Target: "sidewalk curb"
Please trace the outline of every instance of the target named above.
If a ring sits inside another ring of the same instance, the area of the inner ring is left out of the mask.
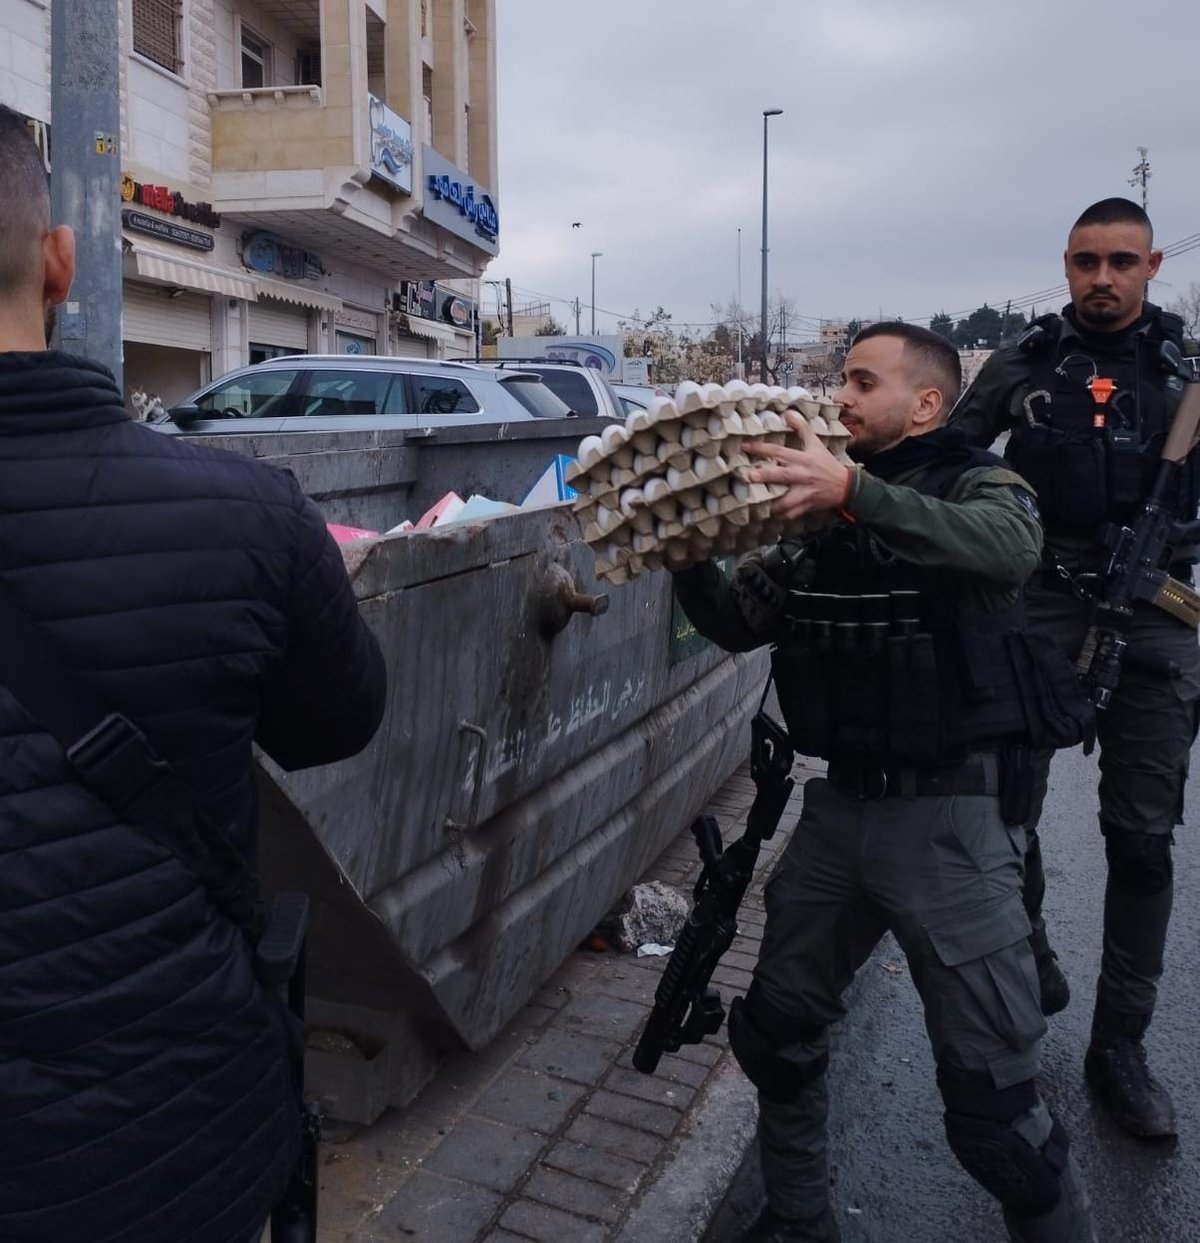
[[[757,1094],[731,1055],[726,1053],[710,1080],[703,1103],[691,1112],[659,1176],[636,1205],[612,1243],[697,1243],[707,1231],[754,1139],[757,1119]]]

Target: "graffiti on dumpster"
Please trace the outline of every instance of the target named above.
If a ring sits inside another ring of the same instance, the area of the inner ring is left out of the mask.
[[[593,722],[605,717],[613,723],[636,706],[646,691],[648,679],[644,675],[615,683],[608,679],[599,684],[594,684],[572,697],[565,716],[552,711],[546,715],[543,728],[532,722],[504,732],[489,749],[483,775],[485,782],[494,782],[508,773],[524,766],[532,768],[539,766],[548,752],[564,738],[568,738]],[[462,791],[468,792],[474,787],[478,761],[478,750],[472,750],[461,784]]]

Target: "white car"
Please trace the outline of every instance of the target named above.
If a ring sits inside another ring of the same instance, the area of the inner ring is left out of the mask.
[[[490,367],[454,362],[417,360],[385,356],[295,355],[275,358],[233,371],[199,389],[167,412],[169,420],[150,424],[161,432],[197,435],[420,428],[570,417],[571,412],[535,374],[523,370],[499,372]]]

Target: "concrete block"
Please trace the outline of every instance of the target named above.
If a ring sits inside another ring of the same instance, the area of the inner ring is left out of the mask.
[[[519,1064],[552,1075],[586,1084],[597,1084],[620,1051],[620,1041],[597,1038],[589,1035],[568,1033],[552,1027],[544,1031],[537,1040],[518,1060]]]
[[[453,1129],[425,1162],[425,1169],[505,1194],[512,1191],[546,1144],[542,1136],[478,1118],[468,1118]]]
[[[499,1195],[477,1186],[472,1186],[420,1170],[413,1174],[395,1197],[385,1205],[375,1225],[375,1232],[383,1237],[433,1241],[466,1240],[475,1238],[499,1208],[502,1201]]]
[[[664,1140],[658,1136],[585,1113],[575,1119],[565,1133],[564,1141],[586,1145],[612,1156],[648,1164],[657,1158],[665,1146]]]
[[[583,1143],[562,1139],[542,1159],[543,1166],[563,1171],[619,1191],[632,1193],[647,1169],[646,1165]]]
[[[549,1134],[558,1129],[585,1093],[584,1089],[567,1081],[514,1066],[502,1074],[474,1107],[473,1112],[488,1119],[524,1129]]]
[[[508,1208],[500,1219],[500,1224],[527,1239],[532,1239],[542,1243],[604,1243],[608,1233],[605,1227],[549,1206],[528,1200],[519,1200]]]
[[[600,1090],[590,1098],[585,1106],[585,1112],[601,1118],[668,1138],[676,1131],[682,1116],[674,1109],[626,1096]]]
[[[574,998],[553,1020],[553,1026],[565,1029],[585,1029],[624,1042],[634,1037],[643,1024],[649,1012],[649,1005],[608,997],[591,995]]]
[[[604,1082],[605,1089],[680,1111],[687,1109],[696,1094],[696,1089],[683,1083],[674,1083],[656,1076],[646,1075],[634,1070],[616,1067],[609,1074]]]
[[[612,1224],[618,1219],[630,1193],[591,1182],[560,1171],[538,1168],[522,1189],[523,1196],[571,1212]]]

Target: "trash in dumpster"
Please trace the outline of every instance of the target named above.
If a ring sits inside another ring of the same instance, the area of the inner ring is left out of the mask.
[[[596,574],[619,584],[647,569],[662,569],[669,560],[699,560],[716,553],[752,550],[779,537],[782,524],[771,516],[771,502],[787,491],[784,485],[749,482],[752,461],[741,447],[750,438],[801,449],[800,437],[783,416],[790,410],[803,417],[826,446],[844,461],[847,432],[838,419],[838,406],[799,387],[786,389],[734,380],[723,386],[685,381],[677,387],[674,397],[654,396],[645,410],[632,411],[624,425],[614,424],[580,442],[576,461],[565,474],[579,494],[575,502],[586,540],[596,552]],[[808,525],[827,523],[827,515],[808,518]]]
[[[416,530],[426,530],[454,520],[466,504],[456,492],[452,491],[447,493],[442,497],[419,518],[415,525]]]
[[[565,454],[557,454],[538,480],[524,497],[521,504],[523,508],[538,507],[575,499],[577,492],[566,480],[566,473],[574,464],[575,459]]]
[[[327,529],[339,546],[379,537],[380,533],[376,531],[334,523],[327,523]]]

